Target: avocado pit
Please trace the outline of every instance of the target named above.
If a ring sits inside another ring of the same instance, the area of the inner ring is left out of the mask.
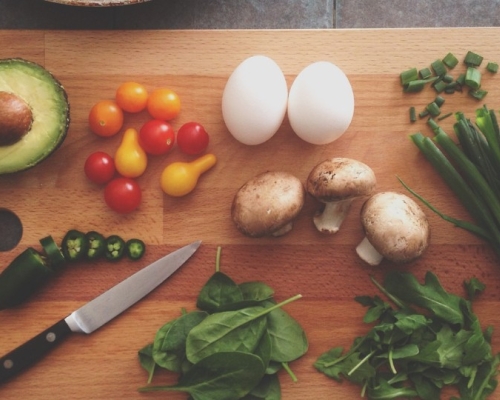
[[[32,111],[30,107],[23,99],[16,95],[16,94],[4,91],[0,91],[0,146],[9,146],[19,141],[24,135],[30,131],[32,125],[33,119]]]

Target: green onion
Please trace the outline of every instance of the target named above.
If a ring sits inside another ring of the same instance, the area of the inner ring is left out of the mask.
[[[445,100],[442,96],[437,96],[434,100],[434,102],[439,106],[437,107],[441,107],[444,104]]]
[[[447,69],[445,65],[442,61],[438,59],[431,63],[431,67],[434,72],[437,76],[443,76],[447,73]]]
[[[419,72],[420,77],[425,80],[426,79],[430,78],[432,75],[432,71],[428,68],[426,67],[422,69]]]
[[[486,96],[488,92],[486,90],[482,89],[470,89],[468,93],[470,96],[478,100],[483,100],[485,96]]]
[[[463,73],[461,74],[460,74],[456,80],[456,83],[463,86],[465,83],[465,74]]]
[[[451,112],[448,113],[443,115],[438,118],[439,122],[440,121],[449,117],[453,115],[453,113]]]
[[[465,57],[464,62],[468,67],[476,67],[480,66],[483,60],[483,57],[469,50]]]
[[[427,83],[435,81],[436,77],[434,77],[427,79],[423,80],[419,79],[417,80],[413,80],[404,85],[404,92],[416,92],[420,91],[424,88]]]
[[[437,93],[439,93],[443,92],[446,88],[448,84],[441,79],[439,79],[434,82],[433,86]]]
[[[481,74],[479,70],[477,68],[473,67],[468,67],[465,76],[465,84],[471,88],[474,89],[478,89],[481,85]]]
[[[400,74],[400,78],[402,86],[406,85],[412,81],[414,81],[418,79],[418,72],[416,68],[411,68],[411,69],[404,71]]]
[[[425,109],[426,110],[424,110],[419,113],[419,117],[422,118],[429,116],[429,111]]]
[[[416,114],[416,110],[414,106],[410,107],[409,112],[410,118],[410,122],[416,122],[417,118]]]
[[[420,132],[409,137],[420,150],[451,189],[471,216],[475,222],[459,220],[443,213],[436,209],[427,201],[412,190],[400,179],[401,183],[427,206],[444,219],[488,241],[500,258],[500,130],[495,112],[484,107],[476,110],[476,117],[475,124],[466,118],[463,113],[457,113],[454,131],[458,140],[458,144],[431,118],[427,121],[434,134],[434,139],[426,137]]]
[[[455,67],[458,63],[459,62],[457,58],[451,53],[448,53],[442,60],[443,62],[447,67],[451,69]]]
[[[432,117],[438,116],[441,112],[440,108],[436,102],[434,101],[433,101],[426,106],[426,109]]]
[[[498,63],[492,62],[488,62],[486,68],[489,72],[496,73],[498,72],[499,67]]]

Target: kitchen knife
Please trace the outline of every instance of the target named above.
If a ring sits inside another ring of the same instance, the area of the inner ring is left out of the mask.
[[[4,356],[0,360],[0,383],[12,377],[25,368],[32,364],[61,342],[72,332],[89,334],[102,326],[144,297],[170,276],[192,256],[200,245],[202,241],[197,241],[179,249],[156,261],[132,275],[100,295],[44,331]]]

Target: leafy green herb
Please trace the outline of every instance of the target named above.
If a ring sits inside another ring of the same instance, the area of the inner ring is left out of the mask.
[[[139,361],[148,374],[148,386],[138,389],[142,391],[179,391],[188,393],[191,399],[198,400],[251,399],[278,400],[282,396],[277,372],[284,368],[294,382],[296,378],[288,363],[297,359],[306,353],[308,346],[306,335],[299,323],[282,308],[302,296],[297,295],[279,303],[274,302],[274,290],[264,283],[255,281],[237,284],[228,276],[220,271],[220,247],[216,259],[216,271],[201,289],[196,303],[200,311],[183,312],[181,316],[166,323],[157,332],[153,342],[139,351]],[[151,385],[155,372],[161,368],[180,374],[176,385]]]
[[[462,399],[483,400],[492,394],[497,384],[496,376],[500,361],[500,355],[494,355],[490,346],[492,328],[482,331],[477,316],[473,313],[471,300],[449,293],[442,287],[437,277],[429,271],[426,275],[424,284],[420,284],[414,276],[408,273],[390,272],[385,279],[383,285],[372,279],[374,283],[391,302],[385,302],[379,297],[362,296],[355,298],[359,303],[368,308],[363,321],[374,325],[364,336],[355,338],[350,348],[346,351],[340,347],[333,348],[321,355],[314,364],[315,368],[329,377],[339,382],[345,379],[360,386],[362,395],[372,399],[420,398],[426,400],[439,399],[443,388],[447,386],[457,386]],[[466,284],[472,294],[484,289],[484,285],[475,278]]]

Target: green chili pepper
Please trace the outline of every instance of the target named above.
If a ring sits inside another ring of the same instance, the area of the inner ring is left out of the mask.
[[[126,243],[126,252],[128,257],[133,260],[137,260],[141,258],[144,254],[146,249],[145,243],[141,240],[136,238],[135,238],[128,240]]]
[[[62,244],[62,251],[67,261],[77,261],[83,259],[87,253],[88,244],[87,239],[84,233],[74,229],[67,232],[63,239]]]
[[[94,231],[86,232],[86,238],[88,246],[86,255],[88,260],[94,260],[99,258],[104,255],[106,248],[106,241],[104,236],[98,232]]]
[[[30,247],[18,255],[7,267],[0,275],[0,309],[16,306],[24,301],[50,277],[54,272],[47,264],[43,256],[34,249]]]
[[[59,270],[65,265],[66,261],[64,255],[52,236],[48,236],[40,239],[40,243],[42,246],[45,254],[47,258],[47,262],[50,267],[55,270]]]
[[[106,240],[105,256],[108,260],[113,261],[117,261],[121,259],[125,253],[126,244],[124,240],[120,236],[116,235],[110,235]]]

